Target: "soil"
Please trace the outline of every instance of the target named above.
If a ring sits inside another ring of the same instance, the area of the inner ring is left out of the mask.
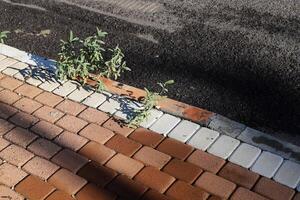
[[[102,8],[91,5],[89,9],[59,1],[24,1],[20,0],[13,3],[0,2],[0,30],[8,30],[12,32],[9,36],[7,43],[17,48],[51,58],[56,59],[59,48],[59,39],[66,39],[70,30],[80,37],[84,37],[94,33],[97,26],[109,34],[106,40],[106,45],[112,47],[118,44],[125,52],[127,64],[133,71],[125,74],[119,81],[141,88],[146,87],[154,89],[157,82],[174,79],[176,83],[170,90],[169,97],[218,113],[257,129],[273,133],[283,133],[293,137],[300,134],[300,15],[298,10],[287,12],[273,11],[248,7],[245,5],[240,8],[227,6],[219,3],[214,6],[203,4],[188,5],[186,1],[178,1],[177,5],[165,1],[163,10],[159,11],[161,16],[153,13],[146,17],[137,13],[132,13],[135,18],[131,17],[130,12],[115,11],[112,6],[110,13],[100,12]]]

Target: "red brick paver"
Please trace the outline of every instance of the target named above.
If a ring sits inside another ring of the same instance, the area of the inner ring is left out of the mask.
[[[87,107],[82,104],[77,103],[70,100],[65,100],[58,105],[55,107],[65,113],[76,116],[77,115]]]
[[[144,166],[142,163],[126,156],[121,154],[116,154],[106,165],[107,167],[112,169],[131,178],[137,174]]]
[[[166,194],[174,198],[175,199],[182,200],[180,199],[191,200],[204,200],[208,198],[209,194],[203,190],[201,189],[188,184],[182,181],[177,181],[176,183],[172,185],[172,187],[168,190]]]
[[[16,89],[15,92],[22,95],[27,97],[29,98],[33,98],[37,96],[38,94],[42,93],[42,90],[36,87],[32,86],[28,84],[23,84],[23,85]]]
[[[43,199],[53,192],[55,188],[49,184],[43,181],[35,176],[30,175],[16,186],[16,191],[21,194],[25,197],[29,199],[36,199],[38,200]]]
[[[231,163],[227,163],[222,169],[219,173],[219,176],[223,176],[222,177],[235,183],[246,188],[251,189],[259,178],[259,175],[246,169],[239,166]]]
[[[158,191],[162,193],[166,191],[171,184],[175,181],[175,178],[163,172],[162,172],[156,168],[152,167],[146,167],[136,176],[135,176],[134,180],[135,180],[142,183],[147,186]]]
[[[195,185],[203,189],[211,194],[224,198],[228,198],[234,190],[236,187],[237,186],[233,183],[229,181],[211,173],[207,172],[204,172],[196,182]]]
[[[112,150],[101,144],[91,141],[82,148],[79,152],[82,155],[100,164],[103,164],[107,162],[115,153],[116,152]]]
[[[135,159],[139,160],[145,164],[146,165],[152,166],[156,167],[160,169],[168,163],[171,158],[171,157],[166,154],[165,154],[154,149],[146,146],[145,146],[139,150],[134,156]]]
[[[116,135],[109,140],[105,145],[110,148],[116,151],[117,152],[121,153],[127,156],[131,157],[142,145],[128,138],[121,135],[116,134]]]
[[[187,156],[191,154],[193,150],[193,147],[190,146],[176,140],[174,139],[168,138],[164,140],[163,141],[157,148],[158,151],[163,152],[169,155],[179,159],[183,160],[188,157]]]
[[[55,174],[48,179],[49,183],[53,185],[57,188],[71,195],[76,194],[87,182],[86,180],[81,177],[76,175],[65,169],[61,169],[55,173]]]
[[[200,150],[197,150],[191,154],[188,158],[187,161],[196,165],[203,169],[213,173],[217,173],[226,162],[226,161],[220,158],[208,153],[204,152]]]
[[[257,183],[254,188],[253,191],[261,195],[274,200],[288,200],[292,199],[293,195],[294,195],[295,191],[290,188],[287,187],[267,178],[263,177],[257,182]]]
[[[102,144],[103,144],[109,140],[110,138],[114,136],[114,133],[111,131],[98,125],[94,124],[90,124],[84,128],[79,134],[89,139],[99,143]]]
[[[38,95],[35,99],[37,101],[45,105],[52,107],[56,106],[58,104],[62,101],[63,101],[63,98],[51,93],[45,92],[41,93],[43,94]]]
[[[158,134],[154,132],[144,128],[137,128],[133,133],[129,135],[129,139],[130,138],[144,145],[154,148],[164,139],[163,135]]]

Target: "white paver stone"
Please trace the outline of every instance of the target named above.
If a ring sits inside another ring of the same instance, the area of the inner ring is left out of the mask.
[[[164,114],[161,118],[156,121],[150,128],[153,131],[162,134],[166,135],[179,123],[181,119],[172,115],[168,114]]]
[[[8,58],[4,55],[1,55],[0,53],[0,61],[5,60],[3,59]]]
[[[68,95],[68,98],[74,101],[79,102],[80,102],[93,93],[93,90],[91,88],[87,87],[78,87],[77,89],[72,92],[72,93]]]
[[[8,67],[18,62],[17,60],[11,58],[7,58],[1,61],[0,62],[0,71],[2,71],[6,69]]]
[[[145,127],[143,128],[148,128],[158,120],[163,114],[163,112],[156,109],[154,109],[150,110],[150,112],[149,117],[140,124],[140,126]]]
[[[31,77],[25,80],[25,82],[29,84],[34,86],[38,86],[42,84],[45,80],[43,80],[43,79],[38,77],[36,78]]]
[[[259,174],[268,178],[272,178],[282,163],[283,162],[283,158],[279,156],[269,152],[265,151],[263,151],[254,164],[251,168],[251,170]]]
[[[188,144],[196,148],[204,151],[208,149],[211,145],[219,136],[220,135],[219,132],[203,127],[198,131],[196,132],[188,142]]]
[[[134,111],[138,109],[142,109],[142,104],[138,103],[138,102],[127,99],[124,99],[120,105],[120,109],[115,113],[115,117],[116,116],[122,119],[131,119],[135,115]]]
[[[11,57],[16,59],[20,61],[22,61],[19,58],[24,56],[28,54],[24,51],[22,51],[18,49],[4,44],[0,44],[0,54],[2,54],[8,57]]]
[[[198,124],[185,120],[183,120],[167,135],[172,138],[180,141],[185,143],[186,142],[190,139],[193,135],[200,127]]]
[[[20,62],[16,63],[8,67],[4,70],[1,72],[7,75],[12,76],[16,74],[21,70],[26,69],[24,68],[28,68],[28,64]]]
[[[91,107],[96,108],[100,106],[104,101],[108,100],[111,96],[111,94],[105,92],[101,93],[96,92],[92,94],[86,98],[83,102],[83,104],[84,104]]]
[[[242,143],[233,153],[230,157],[229,160],[231,162],[241,166],[245,168],[250,168],[256,160],[260,154],[261,153],[261,149],[245,143]]]
[[[16,73],[13,77],[19,80],[24,81],[25,81],[25,79],[24,75],[23,75],[19,72],[17,73]]]
[[[78,84],[72,81],[69,81],[65,82],[65,83],[54,90],[53,93],[58,95],[61,96],[65,97],[75,90],[78,86]]]
[[[300,152],[300,147],[298,147],[287,142],[282,140],[280,140],[272,136],[266,134],[257,130],[247,127],[238,137],[238,139],[244,142],[260,148],[266,151],[272,152],[281,156],[288,159],[291,155],[292,154],[296,152]]]
[[[222,159],[227,159],[233,152],[238,146],[240,143],[240,141],[231,137],[226,135],[221,135],[216,141],[216,142],[211,145],[211,146],[208,150],[208,152],[219,157],[224,158]]]
[[[61,85],[61,83],[55,80],[47,80],[44,82],[40,85],[39,84],[39,88],[40,88],[49,92],[51,92],[57,88]]]
[[[121,99],[117,99],[114,95],[114,97],[112,97],[107,100],[101,105],[97,108],[102,111],[110,114],[113,114],[122,108],[119,106],[121,105],[120,100],[121,102]]]
[[[292,161],[286,160],[285,160],[275,175],[273,179],[278,182],[282,184],[292,188],[296,188],[298,184],[299,182],[300,184],[300,164],[298,164]]]
[[[219,132],[223,134],[225,134],[235,138],[239,135],[240,135],[243,130],[245,130],[246,126],[243,124],[236,122],[225,117],[217,114],[211,118],[211,122],[209,124],[209,128],[210,128]]]

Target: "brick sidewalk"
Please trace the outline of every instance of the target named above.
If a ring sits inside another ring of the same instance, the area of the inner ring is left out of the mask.
[[[199,150],[173,139],[168,138],[144,128],[132,129],[123,126],[118,119],[109,116],[103,112],[55,95],[0,73],[0,136],[0,156],[1,160],[0,175],[0,199],[29,199],[66,200],[75,198],[81,200],[141,199],[148,200],[171,199],[198,199],[237,199],[246,200],[263,199],[286,200],[290,199],[299,200],[300,194],[294,190],[220,158]]]

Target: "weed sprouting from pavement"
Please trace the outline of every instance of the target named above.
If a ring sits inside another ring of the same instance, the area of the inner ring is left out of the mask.
[[[7,31],[4,31],[0,32],[0,43],[4,44],[5,40],[6,38],[7,40],[8,34],[11,32]]]
[[[154,92],[150,91],[146,88],[143,89],[146,91],[146,95],[142,101],[141,102],[143,105],[141,109],[136,109],[135,108],[133,117],[129,119],[128,120],[127,122],[129,127],[134,128],[138,127],[143,121],[147,120],[150,115],[150,111],[157,106],[158,102],[162,100],[168,96],[165,96],[168,92],[167,86],[174,84],[174,80],[169,80],[163,83],[157,83],[160,88],[160,91],[158,92]]]
[[[62,80],[68,79],[79,80],[83,84],[85,84],[89,78],[96,80],[98,90],[101,91],[105,89],[104,85],[100,79],[101,77],[110,78],[117,80],[121,75],[125,71],[130,71],[130,68],[126,67],[126,63],[124,60],[124,55],[121,49],[117,46],[113,49],[109,49],[112,55],[110,59],[106,60],[103,54],[106,50],[104,47],[105,43],[104,40],[107,34],[108,33],[104,32],[97,28],[97,33],[84,39],[76,38],[71,30],[68,40],[66,41],[61,40],[60,48],[59,59],[57,63],[58,70],[57,71],[57,77]]]

